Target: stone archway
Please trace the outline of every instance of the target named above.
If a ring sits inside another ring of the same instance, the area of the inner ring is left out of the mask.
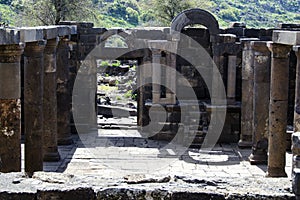
[[[212,14],[207,11],[197,8],[193,9],[186,10],[182,12],[173,19],[171,26],[171,34],[173,31],[180,32],[186,26],[194,24],[199,24],[204,26],[208,28],[210,35],[215,35],[219,34],[219,26],[218,22]]]

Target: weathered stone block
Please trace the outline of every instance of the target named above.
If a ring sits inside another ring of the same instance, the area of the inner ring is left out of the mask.
[[[40,27],[24,27],[19,29],[20,31],[20,38],[21,42],[34,42],[39,40],[43,40],[44,38],[44,32],[42,28]]]
[[[274,43],[276,43],[288,45],[300,45],[300,31],[282,31],[277,30],[273,31],[273,37],[272,39]]]
[[[162,31],[164,30],[158,30],[160,29],[154,30],[147,30],[139,29],[135,29],[134,31],[133,29],[132,36],[135,38],[142,39],[159,40],[163,40],[167,39],[166,36],[166,34]]]
[[[1,45],[10,44],[18,44],[20,41],[20,31],[16,29],[10,29],[4,28],[0,28],[0,43]]]

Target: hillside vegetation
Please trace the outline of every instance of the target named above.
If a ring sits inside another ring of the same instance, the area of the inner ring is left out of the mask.
[[[13,26],[23,26],[46,25],[58,23],[59,21],[66,20],[93,21],[96,26],[107,27],[123,27],[152,26],[169,26],[172,18],[185,9],[196,7],[202,8],[210,11],[219,21],[220,25],[224,27],[228,26],[230,22],[238,21],[245,22],[248,27],[275,27],[279,23],[300,23],[300,1],[298,0],[200,0],[189,0],[185,1],[177,0],[86,0],[80,1],[60,0],[0,0],[0,21]]]

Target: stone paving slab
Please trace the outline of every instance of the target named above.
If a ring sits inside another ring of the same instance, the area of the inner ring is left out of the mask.
[[[59,151],[62,158],[60,162],[44,163],[44,169],[49,174],[44,174],[43,177],[53,178],[51,172],[61,172],[54,176],[70,176],[86,183],[88,187],[95,186],[91,188],[103,199],[101,195],[106,195],[111,196],[124,194],[124,191],[128,191],[132,195],[137,195],[142,191],[159,191],[159,195],[163,195],[161,191],[165,191],[167,195],[171,196],[174,194],[190,194],[202,199],[202,194],[221,194],[220,199],[238,199],[242,197],[256,197],[253,199],[273,199],[274,196],[278,199],[294,199],[291,189],[291,165],[292,157],[291,153],[286,153],[286,171],[289,176],[288,178],[265,178],[267,165],[250,165],[248,158],[251,152],[249,149],[239,149],[236,144],[217,144],[213,150],[209,151],[189,148],[189,150],[179,145],[171,145],[167,142],[150,140],[142,137],[137,130],[100,129],[100,130],[78,136],[74,136],[74,144],[67,146],[59,146]],[[67,183],[76,186],[73,178]],[[164,180],[169,179],[167,182],[159,182],[156,180]],[[238,196],[230,198],[233,194]],[[130,179],[131,183],[125,181]],[[132,184],[135,180],[137,184]]]

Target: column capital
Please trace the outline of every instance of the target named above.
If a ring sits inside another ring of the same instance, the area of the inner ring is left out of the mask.
[[[26,43],[24,51],[24,55],[26,56],[37,55],[42,56],[45,47],[47,42],[46,40],[38,40],[40,41],[30,42]]]
[[[265,54],[269,54],[270,53],[269,49],[267,45],[267,42],[263,41],[251,41],[250,43],[252,50]]]
[[[0,46],[0,62],[3,63],[11,63],[20,62],[21,56],[23,54],[24,48],[24,43],[19,43],[19,44],[1,45]]]
[[[45,53],[47,54],[51,54],[56,52],[56,49],[59,41],[59,37],[56,38],[47,40],[47,43],[45,47]]]
[[[290,50],[291,52],[292,47],[291,45],[279,44],[280,43],[267,42],[267,45],[269,49],[272,53],[272,57],[275,58],[288,58],[289,56]]]
[[[252,41],[259,41],[259,39],[257,38],[241,38],[240,41],[241,44],[243,49],[241,50],[247,51],[245,50],[250,50],[251,46],[252,45],[250,45]]]

